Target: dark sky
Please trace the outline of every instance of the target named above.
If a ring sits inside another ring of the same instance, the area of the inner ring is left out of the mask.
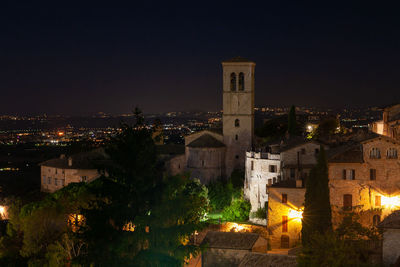
[[[248,1],[219,3],[220,2],[186,1],[187,5],[170,2],[140,1],[147,4],[138,5],[137,1],[132,1],[135,5],[112,9],[109,5],[83,6],[73,8],[52,6],[41,7],[37,5],[14,7],[1,7],[0,12],[0,114],[13,114],[17,113],[80,114],[102,111],[113,113],[129,112],[134,106],[139,105],[145,113],[182,110],[217,110],[221,108],[221,61],[239,55],[256,61],[256,106],[271,105],[360,106],[389,104],[400,100],[400,18],[397,7],[383,4],[383,0],[371,2],[371,6],[361,1],[356,4],[330,5],[320,0],[320,5],[277,1],[264,1],[281,3],[257,5]]]

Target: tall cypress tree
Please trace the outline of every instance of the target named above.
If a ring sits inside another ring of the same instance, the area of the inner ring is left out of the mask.
[[[288,115],[288,132],[290,136],[292,136],[296,135],[296,130],[297,126],[296,119],[296,114],[295,107],[296,106],[292,105]]]
[[[303,246],[307,246],[313,234],[324,234],[327,232],[332,231],[332,224],[330,200],[329,187],[328,172],[327,161],[324,148],[321,146],[317,161],[317,165],[312,169],[308,178],[306,181],[306,185],[305,202],[302,223],[302,240]]]

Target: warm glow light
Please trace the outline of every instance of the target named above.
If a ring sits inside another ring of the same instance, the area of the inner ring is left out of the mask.
[[[400,208],[400,197],[398,196],[389,197],[387,196],[382,196],[381,199],[381,204],[386,207],[392,210],[393,209]]]
[[[297,219],[299,220],[303,218],[303,211],[302,209],[296,210],[290,209],[289,212],[288,217],[291,219]]]
[[[58,132],[59,137],[60,136],[63,136],[64,134],[64,132],[60,132],[62,131]]]
[[[5,209],[4,206],[0,206],[0,215],[3,215],[5,213]]]
[[[237,232],[243,232],[250,231],[250,227],[246,225],[239,224],[237,223],[227,222],[225,225],[225,230],[222,231]]]

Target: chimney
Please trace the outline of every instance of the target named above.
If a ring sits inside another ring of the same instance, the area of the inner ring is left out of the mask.
[[[60,159],[65,159],[65,154],[61,154],[60,157]]]
[[[297,179],[299,180],[296,180],[296,188],[302,188],[303,186],[303,181],[301,179]]]
[[[72,157],[69,157],[68,160],[68,166],[71,167],[72,165]]]

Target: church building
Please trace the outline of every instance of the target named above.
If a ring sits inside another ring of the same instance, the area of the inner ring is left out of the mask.
[[[185,137],[185,155],[178,156],[170,160],[167,164],[170,173],[175,174],[187,171],[191,173],[191,178],[199,178],[201,182],[206,184],[219,178],[230,177],[231,173],[236,169],[244,170],[246,153],[253,146],[254,124],[254,77],[255,63],[246,59],[239,57],[222,62],[223,74],[223,81],[222,85],[223,95],[223,116],[222,120],[223,124],[222,131],[208,130],[201,131]]]

